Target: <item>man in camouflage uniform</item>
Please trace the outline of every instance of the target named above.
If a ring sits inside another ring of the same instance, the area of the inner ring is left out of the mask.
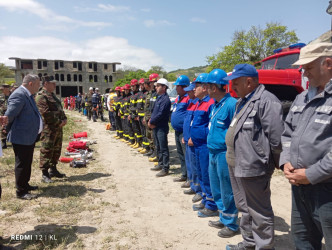
[[[90,86],[89,91],[86,95],[84,99],[85,99],[85,105],[87,113],[87,116],[88,120],[91,120],[92,114],[92,95],[94,94],[92,86],[91,88]]]
[[[56,166],[61,153],[62,141],[63,134],[62,127],[66,125],[67,119],[64,112],[62,107],[61,102],[54,93],[56,86],[56,81],[54,81],[52,76],[46,76],[42,78],[43,86],[42,90],[37,93],[36,98],[36,103],[40,113],[43,119],[44,124],[44,128],[41,134],[41,144],[42,142],[40,153],[40,167],[42,171],[42,180],[47,183],[52,182],[51,178],[53,177],[62,178],[66,176],[57,170]]]
[[[1,92],[2,92],[0,96],[0,114],[2,117],[5,113],[7,109],[9,94],[10,96],[10,86],[6,84],[3,84],[0,88]],[[3,149],[7,148],[6,141],[7,134],[6,127],[4,126],[2,126],[1,131],[1,137],[2,147]]]

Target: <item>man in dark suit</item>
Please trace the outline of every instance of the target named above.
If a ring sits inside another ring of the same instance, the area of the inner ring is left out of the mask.
[[[29,191],[38,189],[38,186],[30,186],[28,182],[29,182],[31,174],[31,166],[33,158],[33,154],[36,140],[43,128],[42,120],[33,96],[38,90],[40,86],[40,78],[36,75],[29,74],[24,77],[22,85],[12,94],[8,100],[8,108],[5,114],[8,118],[8,129],[9,131],[7,140],[12,143],[15,156],[15,166],[16,192],[17,198],[29,200],[38,197],[35,195],[30,193]]]

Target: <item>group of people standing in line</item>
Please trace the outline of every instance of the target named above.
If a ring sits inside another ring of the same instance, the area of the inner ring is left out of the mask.
[[[209,220],[209,226],[219,229],[218,236],[225,238],[235,236],[239,230],[244,240],[235,245],[227,245],[226,250],[259,249],[274,249],[274,215],[271,203],[271,193],[270,186],[272,175],[275,169],[281,169],[292,186],[292,207],[291,232],[297,249],[321,249],[323,237],[326,249],[332,249],[332,125],[332,43],[320,41],[308,45],[301,49],[299,60],[294,64],[301,65],[309,82],[309,89],[298,95],[292,105],[285,121],[282,120],[282,106],[279,100],[259,83],[258,73],[254,66],[247,64],[239,64],[235,66],[232,74],[228,75],[222,69],[214,69],[208,74],[202,73],[191,83],[186,75],[179,76],[175,83],[178,95],[171,112],[171,104],[167,91],[169,84],[167,80],[152,73],[148,79],[132,80],[130,84],[115,88],[116,96],[110,95],[108,99],[110,121],[116,132],[115,138],[127,143],[149,157],[156,164],[151,170],[158,171],[157,177],[167,176],[169,172],[169,151],[168,146],[169,118],[175,131],[176,148],[181,164],[181,176],[173,180],[183,182],[184,194],[193,195],[193,209],[199,217],[208,217],[219,216],[217,221]],[[39,76],[30,74],[24,77],[22,85],[8,98],[8,106],[4,115],[0,116],[0,124],[8,131],[7,140],[12,143],[15,156],[16,197],[28,200],[37,197],[29,192],[39,188],[29,184],[35,141],[42,140],[40,163],[43,182],[50,183],[53,177],[61,178],[66,177],[55,168],[61,152],[62,136],[62,128],[66,125],[67,120],[60,101],[54,93],[56,83],[52,77],[44,76],[41,85]],[[86,97],[89,120],[93,115],[92,108],[99,104],[93,101],[93,91],[91,87]],[[232,87],[239,99],[232,98],[227,91],[230,79]],[[240,223],[237,222],[239,212],[241,216]]]
[[[270,186],[272,175],[275,169],[282,169],[286,177],[292,185],[292,209],[291,232],[297,249],[321,249],[324,236],[326,249],[332,248],[332,197],[332,135],[331,119],[332,107],[332,43],[321,42],[308,45],[301,50],[300,59],[294,64],[303,66],[305,76],[309,79],[309,89],[298,95],[293,104],[284,122],[281,102],[259,82],[258,72],[253,65],[239,64],[235,66],[232,74],[228,75],[221,69],[214,69],[208,74],[202,73],[191,83],[186,75],[179,76],[174,84],[178,94],[171,112],[169,98],[167,94],[168,82],[165,78],[158,79],[158,75],[152,74],[148,79],[132,80],[130,84],[114,89],[117,95],[111,101],[110,120],[116,129],[115,138],[127,143],[144,154],[153,155],[148,159],[156,162],[152,170],[158,170],[157,177],[169,175],[169,153],[167,140],[169,116],[174,131],[177,151],[181,164],[182,175],[174,180],[184,182],[180,187],[187,188],[183,193],[193,195],[193,209],[199,217],[220,216],[218,221],[209,221],[209,226],[219,229],[218,236],[225,238],[232,237],[240,231],[244,240],[235,245],[226,245],[227,250],[250,249],[274,249],[274,215],[271,203],[271,193]],[[232,98],[227,91],[230,79],[234,91],[239,99]],[[237,221],[239,212],[242,216],[238,225]]]

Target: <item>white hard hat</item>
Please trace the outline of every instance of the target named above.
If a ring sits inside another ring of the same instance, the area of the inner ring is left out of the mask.
[[[93,90],[92,86],[91,88],[90,86],[89,90]]]
[[[94,90],[99,91],[99,88],[97,88]]]
[[[161,78],[156,82],[154,83],[155,87],[157,84],[161,84],[164,85],[168,87],[169,83],[168,82],[165,78]]]

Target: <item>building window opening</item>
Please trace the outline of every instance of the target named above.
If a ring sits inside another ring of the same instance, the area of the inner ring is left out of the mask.
[[[77,78],[78,79],[76,74],[74,74],[74,82],[77,82]]]
[[[98,82],[98,78],[97,75],[94,75],[94,82]]]
[[[104,64],[104,70],[107,70],[108,69],[108,65],[106,64]]]
[[[109,82],[113,82],[113,78],[110,74],[109,78]]]
[[[73,62],[73,68],[77,68],[77,62]]]
[[[38,66],[37,64],[38,69],[42,69],[42,62],[40,61],[37,62]]]
[[[79,82],[82,82],[82,75],[81,74],[77,77],[79,78]]]
[[[62,61],[60,61],[60,68],[63,68],[64,66],[64,62]]]
[[[59,74],[55,74],[55,80],[58,81],[59,81]]]
[[[91,75],[89,75],[89,82],[93,82],[93,76]]]
[[[32,61],[22,61],[21,64],[21,69],[33,69],[33,65]]]
[[[71,75],[69,74],[67,74],[67,81],[71,81]]]
[[[43,67],[47,67],[47,61],[43,61]]]
[[[60,77],[61,81],[64,81],[64,74],[61,74]]]
[[[81,71],[82,71],[82,63],[80,62],[78,62],[78,70]]]
[[[105,83],[109,82],[108,81],[108,76],[107,75],[103,78],[105,79]]]

